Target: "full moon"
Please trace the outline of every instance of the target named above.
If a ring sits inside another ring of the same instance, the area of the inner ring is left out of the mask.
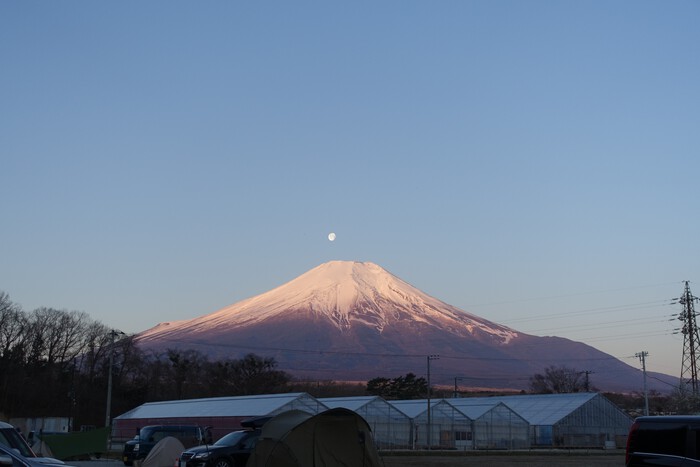
[[[336,234],[332,232],[328,234],[328,240],[332,242],[336,239]]]

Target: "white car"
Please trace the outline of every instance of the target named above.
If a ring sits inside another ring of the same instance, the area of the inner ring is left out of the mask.
[[[36,462],[43,465],[61,465],[65,466],[64,462],[50,457],[37,457],[29,445],[16,429],[14,426],[4,422],[0,422],[0,448],[5,448],[4,450],[15,454],[32,462]]]
[[[55,459],[34,457],[25,457],[20,454],[13,448],[8,448],[8,446],[0,445],[0,467],[66,467],[66,464]],[[51,460],[58,462],[58,464],[49,462]]]

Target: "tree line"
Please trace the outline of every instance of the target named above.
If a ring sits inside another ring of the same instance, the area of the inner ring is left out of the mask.
[[[81,312],[42,307],[27,313],[9,299],[8,294],[0,291],[0,418],[29,417],[72,417],[74,430],[83,425],[103,426],[106,418],[107,385],[109,381],[110,361],[112,371],[111,414],[120,414],[149,401],[240,395],[290,391],[291,375],[276,369],[276,360],[251,354],[238,359],[232,358],[210,361],[208,357],[197,351],[168,349],[162,352],[144,351],[137,347],[132,336],[124,336]]]

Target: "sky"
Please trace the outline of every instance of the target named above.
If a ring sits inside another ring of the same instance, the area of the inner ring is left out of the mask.
[[[454,306],[525,333],[564,337],[589,344],[639,368],[638,352],[647,352],[646,369],[679,376],[683,352],[677,299],[689,280],[691,291],[700,297],[698,178],[700,166],[700,1],[546,1],[534,0],[334,2],[126,1],[119,2],[6,0],[0,4],[0,287],[27,312],[43,306],[84,312],[111,328],[135,334],[162,322],[194,318],[270,290],[329,260],[371,261],[427,293]]]

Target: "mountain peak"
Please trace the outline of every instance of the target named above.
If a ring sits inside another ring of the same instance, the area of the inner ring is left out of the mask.
[[[442,328],[458,336],[487,337],[506,343],[517,335],[515,331],[462,311],[422,292],[374,263],[351,261],[330,261],[314,268],[292,280],[270,291],[223,308],[213,313],[195,319],[161,324],[141,334],[142,339],[154,338],[163,333],[171,334],[176,331],[201,332],[251,326],[281,317],[287,319],[296,318],[328,321],[339,331],[344,332],[356,326],[369,327],[380,333],[388,326],[410,326],[418,323],[431,327]]]

